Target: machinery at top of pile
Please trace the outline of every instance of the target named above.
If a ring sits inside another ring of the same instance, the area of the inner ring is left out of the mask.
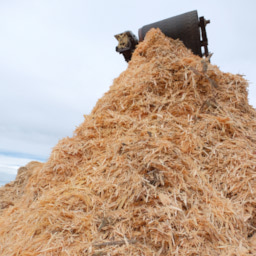
[[[143,41],[146,34],[151,28],[159,28],[165,35],[174,39],[180,39],[184,44],[187,48],[191,49],[193,53],[201,57],[209,55],[208,46],[208,42],[206,30],[206,26],[211,20],[206,20],[203,16],[198,19],[198,14],[196,10],[173,17],[169,18],[153,23],[146,25],[139,29],[138,34],[138,38],[130,31],[126,31],[122,33],[115,35],[115,37],[118,41],[118,46],[116,47],[116,51],[123,55],[126,61],[129,62],[136,47],[139,42]],[[205,50],[202,53],[202,48]]]

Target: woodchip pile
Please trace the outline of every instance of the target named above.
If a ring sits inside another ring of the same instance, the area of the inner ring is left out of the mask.
[[[128,255],[206,255],[213,256],[256,255],[256,110],[248,104],[247,93],[247,83],[242,76],[222,72],[207,59],[193,55],[180,41],[167,38],[157,29],[152,29],[148,33],[144,41],[139,44],[127,69],[114,82],[110,89],[97,103],[90,115],[85,116],[85,121],[74,131],[74,137],[62,139],[54,148],[47,163],[33,163],[21,170],[15,181],[0,189],[0,255],[12,256],[57,255],[65,256],[72,255],[109,255],[113,256]]]

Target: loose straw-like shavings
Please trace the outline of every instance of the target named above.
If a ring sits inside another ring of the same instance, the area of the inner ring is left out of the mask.
[[[76,129],[73,137],[63,139],[55,146],[48,161],[43,164],[38,163],[30,164],[22,169],[14,182],[0,189],[0,255],[94,255],[231,255],[256,255],[256,147],[256,111],[248,104],[247,83],[241,76],[223,73],[206,59],[193,55],[180,41],[167,38],[157,29],[152,29],[138,46],[127,68],[114,82],[111,88],[97,103],[90,115],[85,116],[85,121]]]

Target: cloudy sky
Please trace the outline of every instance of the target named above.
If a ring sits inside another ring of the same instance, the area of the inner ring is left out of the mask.
[[[256,0],[217,0],[213,1],[207,0],[154,0],[132,0],[128,1],[108,0],[0,0],[0,149],[0,153],[16,156],[28,156],[43,159],[47,159],[53,147],[61,138],[72,135],[73,131],[83,120],[83,114],[89,114],[96,102],[108,89],[112,82],[127,66],[122,57],[115,52],[116,40],[113,35],[130,29],[136,34],[138,29],[144,25],[193,10],[198,10],[199,15],[211,20],[211,24],[207,26],[209,45],[209,50],[214,53],[212,63],[217,65],[225,72],[244,74],[250,83],[249,92],[249,98],[250,104],[256,107],[256,54],[255,45],[256,37],[255,33],[256,27]]]

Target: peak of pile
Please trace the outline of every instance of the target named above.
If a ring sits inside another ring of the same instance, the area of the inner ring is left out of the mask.
[[[256,111],[248,104],[247,83],[242,76],[223,73],[207,59],[196,56],[179,41],[165,37],[158,29],[152,29],[148,33],[144,41],[139,44],[127,68],[114,82],[110,89],[97,103],[90,115],[85,116],[85,121],[74,131],[74,136],[62,139],[54,148],[48,161],[42,165],[33,165],[28,168],[28,176],[17,201],[10,197],[10,204],[5,207],[0,217],[0,255],[7,255],[187,255],[255,255],[256,251],[255,235],[256,223]],[[2,192],[8,192],[4,186]]]

